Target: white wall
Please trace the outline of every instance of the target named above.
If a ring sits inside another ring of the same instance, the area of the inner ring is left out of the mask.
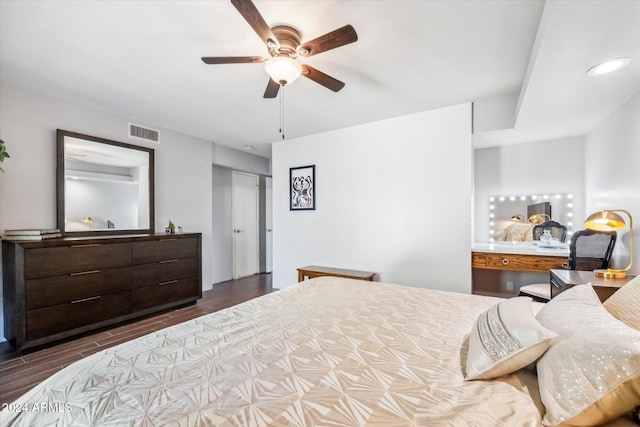
[[[379,280],[413,286],[464,292],[471,291],[470,249],[472,164],[470,103],[276,143],[272,147],[274,246],[274,286],[285,287],[297,282],[296,268],[312,264],[378,272]],[[289,167],[316,165],[316,211],[289,211]]]
[[[265,158],[217,144],[213,145],[213,152],[212,156],[213,164],[239,171],[246,172],[258,175],[270,175],[270,159]]]
[[[170,220],[183,227],[184,231],[201,232],[203,236],[203,289],[211,289],[211,253],[212,241],[211,224],[212,208],[211,183],[212,143],[161,128],[161,145],[127,137],[128,121],[140,122],[134,117],[122,117],[114,114],[58,99],[3,83],[0,87],[0,136],[5,142],[11,157],[3,163],[4,174],[0,173],[0,230],[20,228],[54,228],[56,224],[56,129],[59,128],[155,149],[155,210],[156,230],[161,232]]]
[[[137,183],[124,183],[120,182],[72,179],[65,179],[65,203],[66,229],[72,231],[87,231],[93,229],[108,229],[107,220],[112,221],[117,228],[125,230],[139,228],[139,187]],[[92,224],[87,224],[81,220],[88,216],[92,218]],[[148,218],[146,222],[148,227]]]
[[[232,202],[232,170],[225,168],[213,166],[213,262],[214,266],[212,279],[214,284],[224,281],[232,279],[233,275],[233,235],[232,231],[233,227]]]
[[[635,239],[633,266],[630,271],[635,274],[640,274],[640,90],[607,119],[586,136],[586,207],[587,214],[606,209],[623,209],[630,212],[634,220],[633,232]],[[629,228],[619,231],[612,264],[613,268],[624,268],[628,265],[629,243]]]
[[[476,134],[484,132],[488,132],[496,130],[511,129],[514,127],[516,118],[515,113],[517,106],[519,97],[517,93],[473,102],[473,129]]]
[[[541,194],[561,194],[570,193],[574,194],[574,218],[584,218],[585,194],[584,137],[576,137],[562,139],[480,149],[474,150],[474,242],[489,242],[489,197],[499,195],[511,196]],[[574,224],[574,230],[582,228],[577,220]]]

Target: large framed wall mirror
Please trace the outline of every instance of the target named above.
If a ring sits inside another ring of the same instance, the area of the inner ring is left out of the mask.
[[[573,232],[574,195],[569,193],[549,194],[510,196],[493,196],[489,198],[489,242],[498,243],[502,241],[515,242],[532,240],[529,232],[534,225],[551,220],[567,227],[567,242]]]
[[[137,234],[152,233],[154,229],[154,149],[147,148],[63,130],[57,130],[57,225],[64,235],[73,236],[82,236],[102,234]]]

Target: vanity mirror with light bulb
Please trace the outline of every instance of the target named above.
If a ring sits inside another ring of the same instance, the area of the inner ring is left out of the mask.
[[[574,195],[570,193],[551,194],[494,196],[489,197],[489,211],[488,215],[489,227],[489,243],[510,242],[530,242],[534,240],[532,236],[527,236],[527,233],[508,233],[512,228],[520,228],[520,231],[530,230],[536,225],[549,220],[555,221],[567,228],[567,241],[573,232],[574,218]]]
[[[568,243],[574,230],[574,195],[570,193],[556,193],[550,194],[518,195],[498,195],[489,197],[487,218],[489,233],[486,243],[475,243],[472,247],[472,293],[504,297],[511,297],[517,295],[520,286],[541,281],[548,281],[549,271],[553,269],[561,269],[568,265]],[[541,244],[538,236],[534,237],[534,227],[548,221],[553,221],[567,228],[565,241],[552,239],[556,244]]]

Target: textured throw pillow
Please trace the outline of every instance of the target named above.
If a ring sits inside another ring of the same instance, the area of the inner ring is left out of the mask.
[[[528,365],[538,359],[545,351],[556,334],[540,325],[534,316],[531,299],[527,297],[516,297],[501,302],[493,306],[481,314],[476,321],[469,337],[469,348],[466,364],[466,380],[494,378],[511,373]]]
[[[543,422],[544,426],[555,426],[563,423],[573,426],[588,426],[597,425],[613,420],[630,411],[640,403],[640,332],[613,317],[601,304],[591,285],[587,284],[573,287],[557,296],[544,306],[537,315],[539,322],[558,333],[558,337],[553,340],[549,349],[537,363],[538,379],[541,398],[546,410]]]
[[[617,291],[603,303],[605,309],[615,317],[637,330],[640,330],[640,274]]]

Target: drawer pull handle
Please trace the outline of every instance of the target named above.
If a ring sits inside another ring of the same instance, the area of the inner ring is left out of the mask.
[[[169,238],[165,239],[159,239],[159,242],[172,241],[179,240],[176,238]]]
[[[90,297],[82,299],[72,301],[71,304],[75,304],[84,302],[94,300],[99,299],[102,297],[100,296],[93,296],[95,297]]]
[[[157,262],[160,264],[169,263],[177,262],[179,260],[177,259],[171,259],[169,260],[165,260]]]
[[[78,276],[92,274],[100,273],[101,270],[90,270],[92,271],[88,271],[73,273],[68,274],[71,276]]]
[[[566,261],[562,263],[562,268],[565,269],[569,269],[569,263]]]
[[[101,244],[80,244],[78,245],[71,245],[70,248],[79,248],[96,247],[101,246]]]
[[[509,260],[505,258],[502,259],[502,264],[506,266],[509,264]]]
[[[158,286],[162,286],[178,282],[178,280],[172,280],[170,281],[169,281],[158,283]]]

